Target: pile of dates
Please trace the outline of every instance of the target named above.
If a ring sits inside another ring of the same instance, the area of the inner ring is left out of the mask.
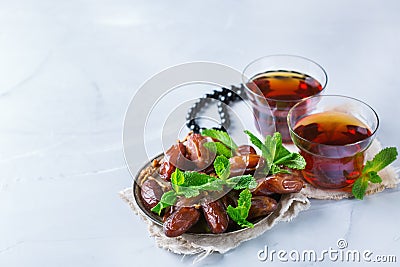
[[[179,236],[188,231],[193,232],[196,227],[204,233],[212,233],[217,234],[234,231],[241,228],[228,216],[226,210],[229,205],[236,207],[240,191],[232,190],[215,200],[209,201],[210,195],[203,194],[194,199],[185,199],[182,195],[175,205],[166,209],[163,214],[163,229],[166,236],[171,237]],[[149,211],[157,205],[163,194],[172,188],[170,183],[171,175],[177,167],[182,170],[189,170],[215,175],[213,164],[215,154],[202,145],[207,142],[218,142],[219,141],[198,134],[190,133],[183,141],[179,141],[168,149],[160,162],[154,161],[152,165],[158,168],[158,175],[149,176],[141,185],[141,197],[145,208]],[[242,145],[237,148],[230,160],[230,177],[246,174],[251,174],[256,178],[257,186],[252,191],[251,207],[247,219],[251,221],[255,221],[273,212],[278,206],[278,202],[282,194],[295,193],[300,191],[303,187],[303,182],[300,172],[291,169],[291,174],[281,173],[265,177],[257,177],[256,170],[264,164],[263,158],[257,154],[255,149],[249,145]]]

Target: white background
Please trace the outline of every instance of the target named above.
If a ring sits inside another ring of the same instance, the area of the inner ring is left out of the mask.
[[[301,55],[313,59],[326,68],[329,77],[327,93],[348,95],[364,100],[375,108],[381,119],[378,137],[385,146],[394,145],[400,148],[399,98],[400,36],[400,2],[394,0],[380,1],[319,1],[315,0],[293,1],[141,1],[134,0],[58,1],[0,0],[0,266],[184,266],[191,263],[193,258],[179,256],[157,248],[153,239],[149,237],[144,224],[118,197],[118,191],[131,185],[132,179],[125,165],[122,149],[122,132],[124,113],[135,91],[151,76],[172,65],[199,60],[219,62],[241,70],[252,60],[264,55],[281,53]],[[313,201],[311,209],[301,214],[293,222],[280,224],[271,231],[223,255],[214,254],[201,263],[210,266],[261,266],[267,264],[257,261],[257,251],[268,245],[270,249],[310,249],[321,250],[336,246],[338,238],[346,238],[351,249],[369,249],[378,254],[395,254],[400,262],[399,190],[391,190],[362,201]]]

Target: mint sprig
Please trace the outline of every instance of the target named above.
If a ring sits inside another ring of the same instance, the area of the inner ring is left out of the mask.
[[[177,193],[179,193],[179,186],[183,184],[185,182],[185,178],[182,172],[178,169],[177,169],[172,173],[171,178],[171,182],[172,186],[176,192]]]
[[[151,211],[156,213],[159,215],[160,215],[162,210],[165,208],[172,206],[176,203],[177,197],[178,196],[175,191],[171,190],[169,191],[164,193],[161,198],[158,204],[151,209]]]
[[[232,150],[234,150],[238,147],[231,137],[230,137],[228,133],[220,130],[212,129],[204,129],[203,131],[202,129],[201,135],[210,137],[219,141],[226,146]]]
[[[232,151],[238,148],[230,136],[225,132],[213,129],[206,129],[202,131],[202,135],[212,137],[220,142],[210,142],[203,145],[213,151],[218,155],[214,161],[214,168],[218,178],[202,173],[190,171],[183,172],[178,169],[171,175],[172,190],[164,193],[160,201],[152,210],[160,215],[161,211],[165,208],[174,205],[180,196],[188,198],[196,197],[204,191],[222,191],[225,187],[237,190],[256,188],[257,183],[253,176],[249,175],[245,175],[229,178],[230,174],[230,164],[228,158],[232,156]],[[272,136],[267,136],[263,142],[250,132],[244,131],[249,137],[251,142],[262,151],[262,155],[266,162],[264,172],[266,174],[286,173],[290,172],[282,167],[296,169],[303,169],[305,166],[305,159],[298,154],[289,152],[282,144],[281,134],[276,133]],[[370,174],[371,180],[374,180],[373,174]],[[246,225],[246,221],[241,221],[242,225]],[[242,218],[243,214],[236,219]],[[232,214],[236,213],[232,211]],[[237,216],[238,214],[231,216]]]
[[[364,168],[363,172],[378,172],[383,169],[394,161],[395,161],[398,155],[397,149],[394,147],[383,148],[378,154],[377,153],[374,157],[372,161],[367,161]]]
[[[228,159],[224,156],[220,155],[221,156],[217,156],[214,161],[214,169],[217,175],[220,179],[225,180],[229,177],[230,173],[230,163]]]
[[[230,186],[233,186],[233,189],[237,190],[248,189],[253,189],[257,187],[257,182],[252,175],[243,175],[239,176],[236,176],[231,178],[227,180],[227,184]]]
[[[290,172],[281,167],[287,167],[291,169],[304,169],[306,165],[305,159],[299,154],[291,152],[283,146],[281,136],[279,132],[274,133],[274,135],[267,135],[264,142],[263,142],[251,132],[246,130],[247,131],[243,131],[248,135],[250,140],[255,146],[261,150],[262,156],[266,163],[266,165],[263,171],[266,174],[286,173]]]
[[[379,171],[383,169],[394,161],[395,161],[398,155],[397,149],[394,147],[390,147],[383,149],[377,154],[376,154],[372,160],[366,162],[361,175],[354,183],[352,187],[352,193],[355,198],[362,200],[365,195],[366,190],[369,182],[374,183],[382,183],[382,178],[378,174]]]
[[[227,208],[227,213],[232,220],[242,227],[246,227],[253,228],[254,226],[251,222],[247,221],[248,214],[251,206],[251,201],[252,195],[249,189],[244,189],[240,194],[239,196],[238,203],[237,207],[232,207],[230,204]]]
[[[231,158],[233,155],[232,150],[231,150],[223,144],[219,142],[207,142],[202,145],[217,155],[222,155],[226,157],[227,158]]]
[[[183,173],[184,177],[184,181],[182,185],[182,186],[186,187],[191,186],[200,186],[212,181],[216,179],[215,177],[212,177],[204,173],[201,173],[193,171],[187,171]]]
[[[196,197],[205,191],[220,191],[224,190],[224,187],[236,189],[237,190],[250,188],[251,189],[256,187],[257,183],[253,176],[249,175],[245,175],[229,178],[230,172],[230,164],[228,159],[221,155],[216,158],[214,162],[214,168],[218,177],[214,177],[206,174],[190,171],[183,172],[177,168],[171,176],[172,190],[168,191],[163,194],[159,203],[151,210],[159,215],[163,209],[175,204],[179,196],[190,198]]]

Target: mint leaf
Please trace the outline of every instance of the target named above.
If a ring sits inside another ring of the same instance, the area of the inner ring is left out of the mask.
[[[270,169],[272,164],[273,156],[271,155],[270,154],[269,148],[257,137],[254,134],[247,130],[243,131],[248,135],[251,142],[254,145],[261,150],[263,158],[265,159],[266,163],[264,169],[260,170],[260,174],[264,174],[267,175]]]
[[[262,151],[262,156],[266,162],[266,166],[263,171],[265,174],[270,173],[270,174],[283,173],[291,173],[280,166],[285,166],[291,169],[304,169],[306,165],[306,161],[300,154],[296,153],[292,153],[287,149],[283,146],[281,134],[277,132],[272,136],[266,136],[264,143],[253,134],[246,130],[245,132],[249,137],[251,142]]]
[[[182,187],[195,186],[199,186],[207,183],[211,180],[215,180],[215,177],[213,177],[203,173],[199,173],[194,171],[187,171],[183,173],[185,180],[185,182],[181,185]]]
[[[365,194],[366,190],[368,186],[368,179],[365,179],[365,177],[359,177],[354,183],[352,189],[352,194],[353,194],[355,198],[362,200]]]
[[[151,211],[159,215],[160,216],[163,209],[168,207],[171,205],[165,205],[161,202],[158,203],[158,204],[151,209]]]
[[[171,180],[172,186],[177,185],[178,185],[178,186],[183,184],[185,180],[183,173],[177,168],[176,168],[174,172],[171,175]]]
[[[227,183],[223,180],[210,176],[206,174],[194,172],[184,172],[183,174],[185,177],[185,183],[180,186],[174,188],[179,195],[183,195],[187,198],[191,198],[199,195],[203,191],[223,191],[223,186]]]
[[[183,174],[177,167],[174,172],[171,175],[171,183],[174,190],[178,193],[179,191],[179,185],[182,185],[184,183],[185,179]]]
[[[206,136],[216,139],[225,145],[229,148],[233,150],[234,150],[238,147],[237,146],[228,133],[220,130],[212,129],[205,129],[200,133],[204,136]]]
[[[293,157],[292,156],[292,154],[297,154],[295,153],[291,153],[288,149],[283,146],[282,142],[282,138],[280,134],[281,133],[276,133],[275,139],[276,141],[276,150],[274,159],[274,163],[276,164],[280,164],[280,162],[283,162],[289,158]]]
[[[274,134],[274,137],[276,144],[275,154],[274,161],[275,164],[278,164],[277,161],[287,157],[291,155],[292,154],[288,149],[283,146],[282,142],[282,138],[280,133],[278,132]]]
[[[240,215],[241,211],[236,209],[238,208],[234,208],[230,205],[229,205],[226,210],[230,218],[234,221],[240,226],[244,228],[246,227],[251,228],[255,227],[254,226],[253,224],[249,222]]]
[[[372,183],[380,183],[382,182],[382,178],[376,173],[378,172],[370,172],[368,173],[369,177],[369,181]]]
[[[236,176],[227,180],[227,184],[234,187],[233,188],[233,189],[238,190],[244,189],[249,188],[247,189],[252,189],[257,187],[257,183],[255,179],[252,175],[244,175],[240,176]]]
[[[281,159],[277,162],[273,162],[276,164],[280,164],[292,169],[300,170],[305,168],[306,164],[306,162],[305,160],[300,154],[296,153],[290,153],[290,154]]]
[[[192,198],[198,196],[201,192],[206,191],[221,191],[224,189],[224,185],[226,185],[226,181],[219,179],[214,178],[214,180],[210,180],[210,181],[204,184],[196,186],[186,186],[188,187],[179,186],[175,189],[178,195],[182,195],[187,198]]]
[[[216,180],[210,181],[210,182],[205,184],[201,186],[199,186],[199,189],[207,191],[221,191],[223,190],[223,186],[227,183],[226,182],[225,180],[218,179],[214,179]]]
[[[276,148],[277,144],[277,140],[276,136],[281,134],[275,132],[274,136],[267,135],[265,138],[264,144],[261,150],[262,150],[262,155],[266,161],[270,169],[274,161],[275,157]]]
[[[191,198],[199,195],[200,193],[200,192],[197,186],[193,186],[195,187],[180,187],[179,189],[179,193],[187,198]]]
[[[249,131],[247,130],[245,130],[244,133],[248,135],[251,142],[251,143],[261,150],[262,150],[263,144],[263,142],[257,137]]]
[[[262,155],[266,161],[272,164],[275,154],[276,145],[276,141],[272,136],[266,135],[264,143],[257,137],[249,131],[245,130],[244,132],[248,135],[251,142],[254,145],[261,150],[262,154]]]
[[[245,189],[240,193],[238,201],[238,205],[235,208],[230,205],[227,208],[227,212],[230,218],[236,222],[236,223],[242,227],[248,227],[253,228],[254,226],[253,224],[247,221],[248,213],[250,209],[251,205],[251,199],[252,195],[249,189]]]
[[[363,199],[365,193],[368,186],[368,182],[375,183],[382,183],[382,178],[378,174],[379,171],[383,169],[394,161],[396,160],[398,153],[396,147],[390,147],[382,149],[379,153],[377,153],[371,161],[367,161],[363,169],[362,174],[354,183],[352,189],[353,196],[359,199]]]
[[[205,147],[217,155],[222,155],[228,158],[231,158],[233,155],[232,151],[223,144],[219,142],[208,142],[203,145]]]
[[[389,148],[382,149],[379,153],[375,155],[372,161],[367,161],[364,167],[363,172],[363,173],[367,173],[372,171],[377,172],[378,172],[396,160],[398,153],[396,148],[394,147],[387,147]]]
[[[176,195],[182,195],[187,198],[191,198],[199,195],[203,191],[207,190],[214,191],[223,190],[223,182],[216,182],[216,180],[221,180],[206,174],[190,171],[182,172],[177,168],[171,176],[171,182]]]
[[[275,175],[273,174],[281,173],[290,174],[291,172],[289,170],[283,169],[279,166],[274,164],[272,166],[271,165],[270,174]]]
[[[305,160],[300,154],[296,153],[291,153],[288,149],[283,146],[282,142],[282,138],[280,133],[275,133],[273,137],[276,146],[274,159],[272,165],[280,165],[287,167],[291,169],[298,169],[296,170],[304,169],[306,165],[306,161]],[[288,172],[284,169],[280,169],[282,170],[281,172]],[[279,169],[275,168],[274,167],[275,171]]]
[[[156,213],[159,215],[160,215],[162,210],[167,207],[172,206],[176,203],[177,197],[177,193],[172,190],[169,191],[164,193],[161,198],[159,202],[156,206],[151,209],[151,211]]]
[[[230,163],[228,159],[224,156],[220,155],[221,156],[217,156],[214,161],[214,169],[216,173],[220,179],[225,180],[229,177],[230,173]]]
[[[278,161],[283,161],[287,159],[285,158],[292,157],[292,153],[281,144],[277,144],[277,146],[275,154],[274,162],[277,164],[279,164],[275,162]],[[297,154],[298,153],[293,153],[295,154]]]

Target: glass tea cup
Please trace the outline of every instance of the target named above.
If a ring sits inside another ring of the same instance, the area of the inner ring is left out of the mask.
[[[250,63],[244,70],[242,77],[245,90],[253,108],[256,128],[263,136],[273,134],[275,130],[281,133],[283,142],[288,143],[292,142],[286,120],[290,108],[303,99],[312,96],[320,94],[325,89],[327,82],[327,75],[324,69],[320,65],[313,61],[303,57],[291,55],[272,55],[259,58]]]
[[[287,119],[290,132],[293,142],[299,149],[301,155],[306,159],[306,166],[303,172],[304,179],[316,187],[326,189],[339,189],[343,191],[350,191],[353,183],[361,174],[364,163],[364,152],[370,145],[374,139],[379,125],[379,119],[375,111],[367,104],[359,100],[350,97],[335,95],[321,95],[309,98],[302,101],[293,106],[289,112]]]

